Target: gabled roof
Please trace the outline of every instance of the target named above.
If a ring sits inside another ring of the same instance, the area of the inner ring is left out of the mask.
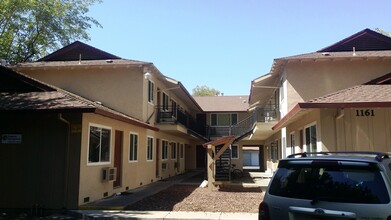
[[[201,107],[203,111],[208,112],[243,112],[247,111],[249,106],[248,101],[249,96],[195,96],[194,98],[196,101]]]
[[[118,59],[122,59],[119,57],[101,50],[86,44],[79,41],[75,41],[75,42],[64,47],[38,60],[39,61],[67,61],[90,60],[103,60]]]
[[[117,111],[113,110],[102,105],[56,87],[39,81],[23,74],[12,70],[3,66],[0,66],[0,77],[1,81],[0,86],[0,112],[81,112],[90,112],[138,126],[157,131],[158,129],[143,122]],[[4,82],[11,82],[12,86],[2,83],[4,79]]]
[[[316,52],[340,52],[353,51],[353,46],[356,51],[370,51],[387,50],[391,50],[391,38],[372,30],[368,29],[365,29],[361,31],[334,44]]]
[[[15,71],[0,65],[0,93],[7,92],[28,92],[49,91],[54,91],[56,90],[52,87],[46,84],[31,78],[22,74],[16,74]]]
[[[274,59],[270,72],[268,77],[279,79],[287,63],[291,62],[314,61],[314,62],[319,61],[352,60],[375,59],[391,59],[391,38],[370,29],[365,29],[332,45],[315,52],[308,53],[279,58]],[[253,81],[250,96],[250,104],[255,105],[258,97],[261,90],[264,94],[261,97],[270,97],[274,89],[268,89],[258,90],[254,85],[261,84],[265,89],[268,85],[271,88],[276,86],[276,81],[266,80],[259,80],[257,79]],[[355,51],[352,50],[354,46]]]

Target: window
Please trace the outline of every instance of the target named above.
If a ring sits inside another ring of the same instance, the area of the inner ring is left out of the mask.
[[[172,116],[176,118],[177,116],[177,103],[173,100],[171,100],[172,106]]]
[[[168,111],[168,110],[169,106],[168,108],[169,99],[168,95],[164,93],[163,94],[163,99],[162,106],[162,110],[167,111]]]
[[[91,125],[90,127],[89,138],[89,143],[88,162],[91,163],[95,163],[110,162],[110,156],[111,134],[111,129],[109,129]]]
[[[295,133],[293,132],[291,133],[290,134],[290,140],[291,154],[294,154],[295,152]]]
[[[183,159],[184,157],[184,149],[185,151],[184,147],[185,148],[184,145],[185,144],[180,144],[180,158]]]
[[[316,129],[316,125],[312,125],[312,126],[305,128],[305,140],[307,151],[308,152],[316,152],[317,150],[317,138]]]
[[[238,147],[237,145],[232,145],[231,148],[231,158],[233,159],[237,159],[239,158],[239,154]]]
[[[151,137],[147,137],[147,160],[151,161],[152,159],[153,161],[153,138]]]
[[[148,80],[148,102],[153,103],[154,95],[154,83],[152,81]]]
[[[171,159],[176,159],[176,155],[177,151],[176,143],[174,142],[172,142],[171,145]]]
[[[237,124],[237,114],[235,113],[212,113],[211,116],[211,126],[228,126]]]
[[[277,161],[278,159],[278,141],[274,141],[276,142],[272,142],[271,145],[271,160],[273,161]]]
[[[284,100],[285,95],[284,92],[284,83],[282,79],[280,82],[280,86],[281,85],[279,89],[279,94],[280,102],[283,102]]]
[[[164,140],[162,140],[162,160],[166,160],[168,156],[168,141]]]
[[[311,161],[307,162],[299,161],[295,161],[298,163],[286,163],[280,165],[272,181],[269,186],[269,193],[272,195],[292,198],[313,200],[314,201],[322,200],[332,202],[372,204],[386,204],[390,202],[390,199],[385,182],[379,170],[376,166],[358,165],[353,166],[340,164],[336,165],[327,162],[314,165]]]
[[[131,133],[130,136],[130,142],[129,157],[129,161],[137,161],[138,142],[138,135],[136,134]]]

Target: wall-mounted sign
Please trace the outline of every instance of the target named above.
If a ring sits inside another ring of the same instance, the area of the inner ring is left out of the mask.
[[[368,117],[375,116],[374,110],[372,109],[363,109],[359,110],[356,110],[356,116],[359,117]]]
[[[1,137],[1,143],[4,144],[21,144],[22,142],[22,134],[2,134]]]

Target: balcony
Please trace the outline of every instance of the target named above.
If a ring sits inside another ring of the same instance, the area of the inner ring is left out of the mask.
[[[189,114],[181,108],[169,106],[170,107],[162,106],[158,106],[156,109],[157,114],[156,115],[156,119],[157,125],[160,129],[176,134],[190,134],[202,138],[209,142],[209,127],[205,124],[197,122],[194,117]]]
[[[252,131],[255,126],[260,123],[268,124],[269,126],[275,124],[279,120],[278,107],[269,105],[263,108],[257,108],[248,115],[247,117],[236,124],[231,126],[216,126],[210,127],[210,133],[211,137],[221,137],[225,136],[232,135],[238,138],[248,135],[248,133]]]

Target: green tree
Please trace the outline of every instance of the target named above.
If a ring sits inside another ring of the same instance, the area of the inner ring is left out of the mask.
[[[101,27],[98,21],[90,17],[86,16],[90,6],[97,2],[101,2],[101,0],[0,0],[0,58],[5,59],[12,64],[20,62],[32,61],[49,53],[78,39],[89,40],[90,37],[87,31],[93,25]]]
[[[375,32],[376,31],[384,35],[391,37],[391,32],[388,32],[384,30],[379,28],[375,28]]]
[[[213,88],[209,88],[208,86],[204,85],[202,86],[195,86],[197,87],[192,90],[192,96],[217,96],[221,94],[222,93],[218,90]]]

